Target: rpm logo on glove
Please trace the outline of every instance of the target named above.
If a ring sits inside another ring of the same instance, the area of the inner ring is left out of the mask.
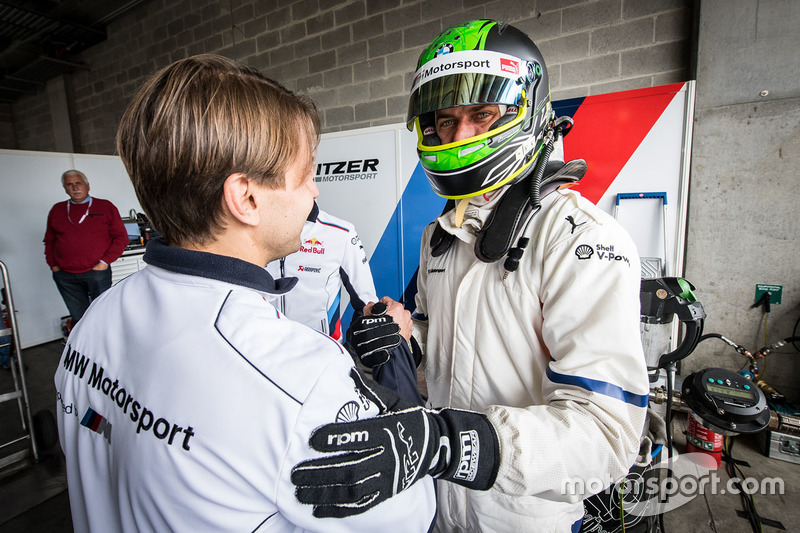
[[[362,363],[369,368],[373,368],[387,362],[390,357],[389,351],[401,344],[400,325],[395,322],[391,316],[386,314],[387,306],[380,301],[373,306],[371,315],[364,315],[353,321],[352,330],[352,344]]]
[[[369,441],[369,435],[368,431],[356,431],[354,432],[328,435],[328,445],[335,446],[342,446],[348,444],[361,442],[365,443]]]
[[[361,324],[365,326],[379,325],[393,322],[392,318],[388,316],[379,316],[375,317],[371,316],[366,316],[361,320]]]
[[[461,445],[461,452],[458,466],[453,478],[469,482],[474,481],[478,468],[480,453],[479,437],[476,431],[472,430],[468,431],[463,431],[459,434]]]
[[[483,413],[450,409],[432,410],[419,407],[413,407],[351,422],[321,426],[313,431],[309,439],[310,448],[327,455],[299,462],[291,471],[291,481],[296,486],[295,495],[299,502],[314,505],[313,515],[319,518],[332,517],[341,518],[363,513],[411,486],[426,475],[477,490],[487,490],[494,485],[500,461],[499,441],[495,430]]]

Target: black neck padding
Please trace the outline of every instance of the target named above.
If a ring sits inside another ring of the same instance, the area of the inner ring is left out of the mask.
[[[510,186],[490,215],[477,237],[475,244],[475,254],[478,259],[488,263],[495,262],[505,257],[514,241],[525,226],[525,222],[536,214],[530,199],[529,189],[532,175]],[[580,158],[566,163],[552,161],[547,165],[539,194],[542,199],[563,185],[577,183],[586,173],[586,162]],[[437,257],[446,253],[452,244],[455,236],[447,232],[437,223],[430,242],[432,256]],[[449,199],[443,212],[447,212],[455,206],[455,202]]]

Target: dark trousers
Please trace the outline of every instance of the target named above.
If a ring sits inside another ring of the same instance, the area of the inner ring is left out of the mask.
[[[104,270],[92,270],[82,273],[69,273],[60,270],[53,272],[53,278],[72,318],[73,326],[83,315],[92,301],[111,286],[111,268]]]

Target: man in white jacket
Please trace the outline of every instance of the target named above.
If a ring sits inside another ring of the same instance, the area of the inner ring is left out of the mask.
[[[412,88],[407,125],[418,130],[418,157],[435,192],[452,201],[443,215],[426,229],[422,238],[414,335],[423,347],[430,408],[444,407],[483,412],[498,436],[497,479],[485,493],[452,483],[438,483],[437,531],[578,531],[581,523],[585,494],[572,491],[578,481],[598,489],[625,475],[638,452],[648,398],[648,383],[639,334],[639,257],[629,235],[608,215],[567,187],[585,173],[585,161],[564,162],[550,155],[571,123],[552,114],[546,66],[537,46],[513,26],[490,20],[477,20],[444,31],[421,55]]]
[[[394,406],[390,395],[382,400],[354,367],[352,359],[337,341],[282,315],[270,302],[293,287],[297,278],[274,279],[264,268],[268,262],[298,250],[302,226],[319,192],[313,180],[314,153],[320,135],[316,106],[253,70],[221,56],[203,55],[180,60],[159,71],[144,84],[121,119],[117,145],[141,205],[163,238],[149,242],[144,257],[149,266],[100,295],[70,335],[55,377],[60,442],[65,455],[72,517],[76,531],[254,531],[388,531],[401,520],[409,531],[428,531],[435,514],[433,483],[426,478],[380,509],[341,519],[327,519],[296,500],[289,473],[296,462],[320,456],[306,445],[310,432],[323,423],[375,416]]]

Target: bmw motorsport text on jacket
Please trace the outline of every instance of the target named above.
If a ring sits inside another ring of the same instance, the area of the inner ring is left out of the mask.
[[[429,477],[372,511],[347,519],[315,519],[311,506],[298,503],[289,474],[296,463],[319,455],[308,447],[311,430],[329,422],[374,416],[378,408],[357,393],[351,373],[352,360],[341,345],[329,337],[282,316],[268,301],[291,287],[294,280],[274,280],[264,268],[228,257],[170,247],[157,240],[148,243],[145,258],[149,265],[100,295],[70,335],[55,376],[60,443],[65,452],[71,509],[76,531],[119,532],[171,531],[206,532],[390,531],[400,522],[406,531],[428,531],[435,512],[432,482]]]

